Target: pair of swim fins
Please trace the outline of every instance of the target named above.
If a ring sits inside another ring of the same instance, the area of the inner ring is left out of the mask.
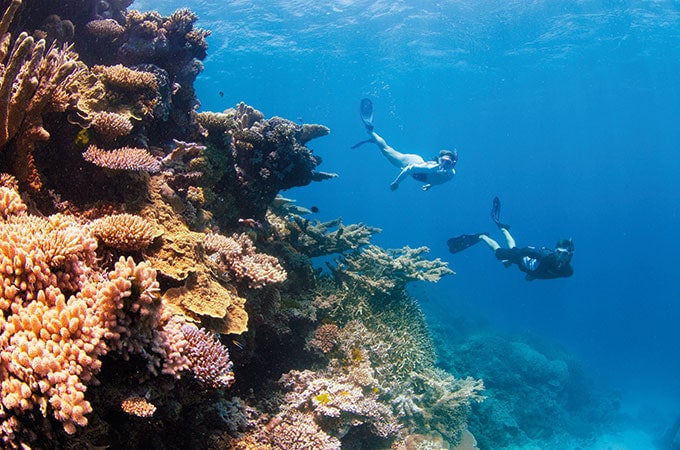
[[[367,98],[363,98],[360,103],[360,116],[365,126],[369,131],[373,130],[373,105],[371,100]],[[368,140],[361,141],[352,146],[352,150],[364,144],[369,143],[374,141],[371,139],[366,139]]]
[[[480,242],[479,236],[480,237],[481,233],[464,235],[463,235],[452,238],[446,242],[450,252],[455,254],[468,248]],[[492,205],[491,216],[492,220],[499,228],[508,230],[511,226],[500,222],[500,214],[501,204],[498,197],[494,197]]]

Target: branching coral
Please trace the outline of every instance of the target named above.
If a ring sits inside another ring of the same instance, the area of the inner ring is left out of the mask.
[[[42,181],[35,165],[32,153],[36,142],[48,140],[50,136],[43,126],[42,116],[44,112],[63,107],[55,104],[55,91],[72,76],[77,72],[76,55],[66,48],[47,48],[44,40],[36,41],[26,33],[19,34],[13,43],[7,29],[20,2],[14,1],[5,12],[1,21],[2,41],[0,48],[0,63],[2,64],[0,72],[0,150],[14,152],[14,173],[20,181],[26,183],[36,190],[42,189]],[[4,148],[11,140],[15,140],[11,150]]]
[[[290,242],[297,250],[309,256],[314,257],[338,253],[342,254],[351,250],[356,250],[369,244],[372,236],[383,231],[378,228],[369,226],[362,223],[344,226],[340,218],[325,222],[314,221],[314,223],[296,214],[292,214],[293,223],[287,221],[287,226],[291,233]]]
[[[160,171],[161,167],[160,161],[152,156],[146,149],[140,148],[123,147],[115,150],[105,150],[91,144],[83,154],[83,158],[87,161],[93,164],[103,168],[118,170],[137,171],[143,171],[153,173]]]
[[[92,72],[100,77],[107,86],[116,90],[124,92],[156,91],[158,88],[158,81],[156,77],[153,73],[131,69],[119,64],[114,66],[103,66],[99,65],[91,67]]]
[[[99,238],[106,246],[115,249],[128,252],[132,252],[142,250],[149,246],[155,237],[159,234],[155,228],[147,221],[141,217],[130,214],[117,214],[107,216],[93,221],[92,226],[93,234]]]
[[[216,388],[229,388],[234,381],[234,376],[232,372],[233,363],[230,361],[228,350],[217,340],[203,329],[200,329],[193,325],[185,324],[181,329],[188,344],[185,349],[185,355],[189,362],[189,367],[195,378],[201,382]]]
[[[413,249],[407,246],[401,249],[391,249],[387,250],[371,245],[360,251],[341,258],[336,273],[341,276],[345,275],[360,282],[366,286],[381,292],[388,292],[394,289],[403,289],[406,283],[414,281],[423,281],[436,282],[444,276],[455,273],[447,267],[447,263],[442,261],[438,258],[434,260],[425,260],[420,256],[430,251],[426,246]]]

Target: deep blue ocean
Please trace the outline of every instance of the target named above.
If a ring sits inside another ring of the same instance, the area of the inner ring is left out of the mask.
[[[480,0],[446,1],[416,0],[344,1],[307,0],[221,1],[137,0],[131,8],[169,13],[186,6],[199,15],[198,26],[212,31],[204,70],[195,83],[203,111],[222,111],[243,101],[265,114],[329,126],[331,133],[308,144],[324,160],[319,170],[338,173],[340,177],[282,193],[304,207],[318,206],[319,221],[342,217],[345,224],[362,222],[383,229],[373,242],[385,248],[428,246],[431,258],[443,258],[456,273],[435,285],[416,284],[410,288],[433,324],[477,323],[497,333],[526,334],[563,349],[579,362],[594,389],[619,392],[624,411],[644,430],[663,430],[680,415],[680,163],[680,5],[677,0],[600,0],[556,1]],[[448,253],[445,240],[455,235],[487,231],[501,239],[489,216],[493,196],[502,199],[502,221],[509,223],[518,245],[553,246],[561,236],[575,239],[574,276],[567,279],[527,282],[516,267],[505,269],[482,244],[455,255]],[[393,193],[388,186],[398,173],[371,144],[352,150],[351,145],[367,137],[359,116],[359,100],[367,96],[374,102],[376,131],[396,149],[430,158],[443,148],[459,150],[455,180],[424,193],[416,182],[408,179]]]

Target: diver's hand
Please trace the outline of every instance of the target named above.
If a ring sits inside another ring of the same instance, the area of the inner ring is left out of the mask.
[[[393,192],[394,191],[398,188],[398,183],[394,182],[390,184],[390,188]]]
[[[426,184],[422,186],[422,190],[424,191],[428,191],[432,186],[431,184]]]

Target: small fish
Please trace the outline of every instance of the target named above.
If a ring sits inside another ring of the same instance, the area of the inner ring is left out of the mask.
[[[303,122],[303,118],[301,117],[297,117],[298,122],[302,124]]]
[[[224,97],[224,93],[223,91],[219,91],[219,95],[220,97]]]
[[[244,346],[241,342],[236,339],[232,339],[232,344],[233,344],[240,350],[244,350]]]
[[[262,228],[262,227],[261,223],[254,219],[250,218],[240,218],[239,217],[238,222],[243,224],[253,229],[257,229]]]
[[[311,206],[310,209],[312,213],[317,213],[319,212],[319,208],[315,206]]]

